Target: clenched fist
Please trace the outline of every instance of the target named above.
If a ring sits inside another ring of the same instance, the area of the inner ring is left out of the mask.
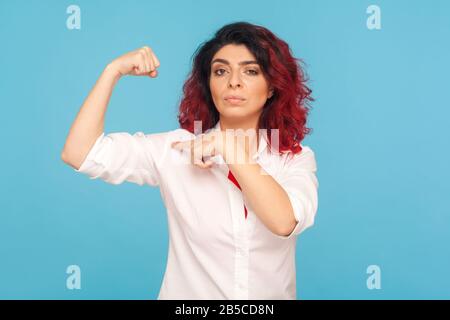
[[[160,65],[160,62],[151,48],[147,46],[141,48],[127,53],[117,58],[109,64],[111,68],[112,68],[122,76],[126,75],[143,76],[149,76],[153,78],[157,77],[158,73],[157,69]]]

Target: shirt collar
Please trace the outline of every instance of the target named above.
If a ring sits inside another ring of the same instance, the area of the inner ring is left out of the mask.
[[[252,157],[253,160],[257,159],[263,152],[267,147],[268,144],[266,138],[267,138],[266,135],[262,134],[260,134],[258,148],[258,150]],[[213,130],[221,130],[220,123],[220,121],[217,121],[216,125],[213,128]]]

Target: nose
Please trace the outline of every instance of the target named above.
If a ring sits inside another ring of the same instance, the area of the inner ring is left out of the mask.
[[[232,73],[232,75],[230,76],[228,85],[230,88],[241,87],[241,81],[237,73]]]

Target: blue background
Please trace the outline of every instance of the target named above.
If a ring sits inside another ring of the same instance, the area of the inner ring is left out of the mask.
[[[450,1],[298,1],[216,1],[98,1],[0,1],[1,122],[0,299],[156,299],[166,265],[168,242],[166,213],[158,189],[126,183],[116,186],[78,174],[59,158],[70,126],[81,105],[106,64],[118,56],[145,45],[153,48],[161,63],[158,78],[125,77],[117,84],[108,109],[105,127],[107,133],[120,131],[153,133],[177,129],[176,116],[182,85],[190,69],[192,56],[197,46],[225,24],[241,20],[264,25],[289,43],[295,56],[304,60],[315,99],[308,123],[315,131],[302,142],[315,150],[319,177],[319,208],[315,224],[297,239],[297,290],[299,299],[450,299],[450,266],[449,143]],[[368,30],[366,8],[372,3],[381,7],[382,30]],[[72,4],[81,7],[81,31],[66,28],[67,7]],[[68,290],[66,268],[73,264],[81,267],[81,290]],[[369,290],[366,285],[368,265],[378,265],[381,269],[381,290]]]

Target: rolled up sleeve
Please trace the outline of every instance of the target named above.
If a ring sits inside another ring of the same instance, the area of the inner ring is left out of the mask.
[[[159,177],[156,164],[157,160],[157,155],[162,153],[160,149],[157,153],[157,146],[153,143],[159,139],[160,141],[161,134],[145,134],[141,132],[137,132],[133,135],[126,132],[119,132],[107,134],[103,132],[97,139],[83,162],[79,168],[73,170],[87,175],[92,179],[101,179],[108,183],[115,184],[120,184],[126,181],[140,185],[159,186]]]
[[[276,235],[280,238],[287,239],[298,235],[314,224],[315,217],[318,207],[318,190],[319,184],[316,175],[317,168],[314,153],[311,148],[304,146],[301,152],[292,156],[285,164],[280,175],[276,179],[288,195],[294,214],[297,223],[291,233],[286,236]]]

